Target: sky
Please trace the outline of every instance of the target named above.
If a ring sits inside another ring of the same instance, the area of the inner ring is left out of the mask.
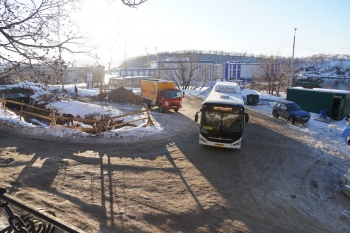
[[[223,0],[219,1],[207,0],[149,0],[136,8],[129,8],[121,3],[121,0],[84,0],[81,10],[73,16],[80,26],[81,31],[88,33],[95,45],[99,48],[96,53],[100,58],[100,64],[107,66],[108,62],[118,66],[124,59],[149,54],[187,50],[220,51],[257,55],[270,55],[292,57],[294,36],[295,40],[294,57],[303,57],[321,53],[326,54],[350,54],[350,13],[349,15],[350,1],[346,0],[293,0],[255,0]],[[92,62],[81,57],[77,59],[77,65],[84,65]]]
[[[350,125],[347,125],[345,119],[340,121],[332,120],[328,123],[316,120],[320,118],[320,113],[311,113],[311,119],[306,124],[298,124],[292,125],[285,120],[280,118],[277,119],[288,124],[289,130],[293,130],[301,132],[312,143],[314,147],[336,156],[340,152],[348,155],[350,160],[350,155],[348,152],[350,148],[347,143],[347,139],[344,134],[345,129],[350,129]],[[92,137],[89,134],[69,128],[59,126],[51,127],[42,123],[37,125],[32,123],[40,123],[37,121],[25,121],[14,113],[8,110],[5,112],[0,106],[0,124],[9,124],[15,127],[21,127],[21,131],[32,135],[36,135],[52,137],[64,137],[81,138]],[[137,142],[143,138],[152,135],[166,133],[166,128],[158,122],[152,116],[153,126],[142,127],[147,123],[144,121],[133,122],[137,125],[134,127],[129,126],[118,129],[113,129],[103,133],[98,137],[104,140],[112,139],[114,142],[116,137],[119,142],[125,141],[129,142],[133,140]],[[109,107],[107,108],[100,105],[83,102],[79,102],[79,98],[77,99],[72,98],[68,101],[57,101],[46,105],[47,110],[52,107],[57,109],[60,114],[69,113],[75,116],[79,114],[82,118],[87,115],[102,114],[106,114],[113,116],[129,113],[117,108]],[[272,117],[272,107],[276,100],[284,98],[269,95],[249,89],[242,89],[242,95],[246,100],[246,95],[253,94],[259,95],[259,101],[257,105],[245,105],[249,110],[258,112],[268,117]],[[44,91],[34,83],[26,82],[18,84],[2,86],[2,88],[10,88],[27,86],[34,90],[34,94],[30,97],[37,100],[41,95],[50,93],[55,89],[60,89],[60,86],[49,86],[49,89]],[[79,86],[78,91],[80,97],[89,96],[95,96],[99,93],[99,89],[86,89],[85,86]],[[209,91],[203,90],[186,90],[186,95],[199,95],[206,97]],[[124,117],[124,122],[138,119],[146,116],[141,114]],[[67,96],[74,96],[74,85],[66,85]],[[140,89],[132,89],[135,94],[140,94]],[[83,128],[89,127],[80,122],[76,122]]]

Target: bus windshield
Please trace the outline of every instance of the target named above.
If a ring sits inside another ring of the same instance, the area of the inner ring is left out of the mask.
[[[242,107],[237,106],[223,107],[215,106],[211,106],[208,108],[204,107],[202,113],[201,128],[212,131],[227,132],[243,132],[243,111]]]

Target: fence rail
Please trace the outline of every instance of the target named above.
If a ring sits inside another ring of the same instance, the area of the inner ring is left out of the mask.
[[[4,208],[8,216],[9,226],[4,229],[0,229],[0,233],[21,232],[31,232],[50,233],[54,232],[56,227],[66,232],[71,233],[84,233],[84,231],[73,226],[69,224],[54,216],[53,213],[49,214],[49,213],[35,208],[25,203],[19,199],[8,194],[6,188],[0,188],[0,208]],[[9,204],[13,205],[20,209],[20,211],[25,211],[35,216],[31,216],[28,214],[24,214],[20,216],[14,213],[11,208]]]
[[[53,126],[59,125],[63,127],[68,127],[77,130],[83,131],[89,133],[101,133],[111,129],[115,127],[121,127],[138,121],[147,120],[146,126],[152,126],[154,125],[151,119],[149,112],[148,106],[146,104],[144,109],[137,111],[112,117],[107,117],[103,115],[100,120],[79,118],[75,117],[71,117],[57,116],[55,108],[49,110],[41,108],[21,102],[0,98],[0,106],[4,109],[5,113],[9,110],[6,106],[7,103],[15,104],[20,106],[20,110],[15,110],[11,109],[11,111],[19,115],[21,120],[22,117],[33,116],[50,121],[50,127],[55,127]],[[117,120],[125,116],[138,115],[143,113],[147,113],[147,117],[138,118],[138,119],[127,122],[123,120]],[[72,123],[75,121],[93,126],[90,128],[74,127],[74,125],[70,126],[69,127],[68,123]],[[41,112],[37,113],[30,112],[25,110],[24,107],[27,107]],[[57,124],[57,122],[61,122],[62,124]]]

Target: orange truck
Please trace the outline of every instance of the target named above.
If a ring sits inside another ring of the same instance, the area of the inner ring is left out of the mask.
[[[175,88],[175,82],[171,81],[159,79],[141,79],[141,96],[146,104],[150,107],[154,106],[158,106],[160,112],[165,112],[163,111],[173,109],[176,113],[182,106],[182,92]]]

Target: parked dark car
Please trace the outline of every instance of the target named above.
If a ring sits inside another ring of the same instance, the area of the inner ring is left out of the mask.
[[[280,116],[286,119],[293,124],[297,122],[301,123],[305,123],[308,122],[311,117],[309,112],[302,110],[298,104],[294,102],[286,100],[278,100],[273,107],[272,113],[275,118],[277,118]]]

